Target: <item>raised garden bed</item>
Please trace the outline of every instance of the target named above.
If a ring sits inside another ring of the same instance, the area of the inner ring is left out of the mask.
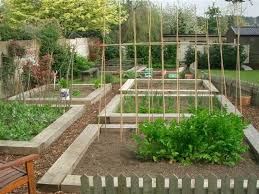
[[[93,84],[73,84],[73,85],[70,90],[71,99],[67,101],[69,101],[69,103],[74,104],[93,104],[97,102],[99,100],[106,94],[110,92],[112,88],[111,84],[106,84],[104,88],[104,86],[96,89]],[[25,92],[9,98],[9,100],[23,100],[27,103],[45,104],[46,103],[58,103],[62,102],[60,96],[60,91],[58,86],[57,85],[55,89],[53,85],[45,85],[40,87],[39,87]]]
[[[214,94],[218,93],[218,91],[213,84],[210,84],[208,80],[204,80],[198,79],[197,82],[193,79],[185,80],[187,79],[179,79],[179,90],[177,91],[177,80],[171,79],[165,79],[164,82],[164,93],[167,94],[178,94],[176,93],[183,94],[195,94],[196,92],[200,94],[210,94],[208,93]],[[120,90],[124,93],[127,94],[132,93],[136,93],[135,83],[136,84],[137,82],[137,92],[140,94],[144,94],[149,92],[156,93],[163,93],[162,84],[162,79],[154,79],[150,80],[146,79],[129,79],[122,87]],[[195,91],[195,86],[197,83],[197,91]]]
[[[123,123],[136,123],[136,115],[138,118],[138,122],[142,122],[151,118],[151,120],[158,118],[163,118],[165,115],[165,119],[170,120],[177,119],[179,116],[181,120],[182,119],[187,118],[191,116],[191,111],[194,107],[195,101],[195,95],[186,95],[182,94],[179,98],[180,106],[180,114],[177,113],[176,102],[177,102],[175,94],[165,94],[166,111],[164,116],[163,113],[163,101],[161,96],[153,95],[153,106],[151,105],[150,115],[149,112],[149,100],[152,104],[152,96],[147,96],[143,94],[138,95],[139,101],[139,110],[137,115],[135,109],[135,95],[122,95],[123,105],[123,111],[121,115],[120,110],[120,102],[121,98],[120,95],[116,95],[107,105],[102,111],[99,115],[102,122],[113,123],[120,123],[122,117]],[[222,100],[220,96],[215,96],[217,97],[206,95],[197,95],[198,103],[198,107],[208,107],[210,98],[212,99],[213,105],[215,109],[220,108]],[[224,103],[222,106],[225,107]]]
[[[138,96],[138,113],[142,113],[146,114],[149,113],[149,102],[150,104],[150,113],[163,113],[163,96],[159,95],[150,96],[146,95],[140,95],[142,96]],[[180,113],[189,113],[194,110],[195,104],[195,96],[181,96],[179,97],[180,109]],[[136,111],[136,96],[132,95],[124,95],[123,98],[123,105],[122,109],[123,113],[135,113]],[[198,108],[208,108],[211,99],[212,97],[213,107],[214,109],[218,109],[221,107],[218,98],[214,97],[204,96],[197,96],[197,104]],[[177,113],[177,97],[175,96],[166,95],[164,98],[165,108],[165,113]],[[116,113],[120,113],[120,107],[118,107]]]
[[[179,177],[184,177],[187,173],[191,177],[195,177],[199,174],[207,178],[213,173],[219,177],[223,178],[227,175],[234,177],[241,176],[246,180],[251,173],[259,176],[259,166],[253,154],[259,155],[259,149],[254,152],[253,148],[241,156],[245,158],[234,167],[222,165],[205,164],[185,165],[177,163],[170,163],[165,161],[161,161],[156,163],[152,162],[144,162],[137,159],[134,151],[136,145],[132,140],[132,136],[135,132],[136,126],[127,124],[122,126],[124,131],[123,136],[124,143],[120,143],[120,135],[119,133],[121,125],[117,124],[106,124],[101,126],[102,133],[101,133],[99,142],[97,139],[98,131],[98,125],[89,125],[84,131],[40,180],[38,183],[39,190],[51,192],[60,190],[64,192],[79,192],[81,184],[80,178],[83,174],[87,175],[91,178],[97,174],[101,176],[111,175],[117,177],[122,174],[128,177],[134,174],[140,177],[148,174],[153,177],[159,175],[169,177],[175,174]],[[251,143],[248,138],[246,142]]]
[[[55,111],[50,111],[58,108],[45,106],[41,107],[36,107],[36,105],[20,105],[22,106],[26,106],[24,111],[22,107],[18,108],[22,110],[19,115],[19,110],[14,110],[9,116],[8,122],[15,122],[16,119],[18,119],[16,123],[6,125],[6,128],[11,127],[13,132],[8,135],[3,135],[4,140],[0,140],[0,150],[2,153],[15,154],[20,154],[25,155],[35,153],[39,153],[46,148],[51,145],[54,141],[58,139],[61,134],[79,118],[80,118],[85,111],[85,107],[79,105],[73,106],[68,110],[64,113],[63,111],[58,111],[54,115]],[[40,115],[36,115],[36,111],[32,111],[32,106],[37,108],[35,108]],[[22,123],[21,121],[23,116],[26,117]],[[51,119],[46,119],[52,115]],[[48,114],[45,117],[44,114]],[[27,127],[25,129],[23,125]]]

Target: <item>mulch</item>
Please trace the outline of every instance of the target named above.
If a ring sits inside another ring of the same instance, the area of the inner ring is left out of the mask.
[[[246,106],[248,107],[243,107],[243,116],[250,122],[252,123],[250,124],[254,124],[253,125],[259,132],[259,107],[253,106]]]
[[[58,140],[53,143],[50,147],[40,154],[40,159],[36,161],[35,162],[35,171],[36,179],[39,180],[55,162],[65,151],[73,142],[85,128],[88,124],[95,123],[97,123],[97,116],[99,112],[99,103],[97,103],[89,107],[86,107],[87,109],[85,114],[79,119],[70,127],[66,130]],[[6,154],[0,154],[0,160],[8,162],[16,159],[21,157],[21,156]],[[113,89],[111,93],[106,96],[107,102],[108,103],[112,98],[115,94],[117,94],[119,87],[118,85],[113,85]],[[14,193],[19,193],[17,194],[26,193],[26,188],[22,188],[18,190],[13,192]],[[104,99],[102,99],[102,108],[104,108]],[[41,194],[48,194],[50,193],[38,192]],[[58,192],[59,194],[64,192]]]
[[[251,105],[252,106],[243,106],[242,109],[242,113],[245,119],[252,124],[253,124],[253,125],[259,132],[259,106],[255,106]],[[232,97],[228,97],[229,99],[232,103],[233,105],[237,104],[235,102],[236,99]],[[239,111],[240,111],[240,107],[238,106]]]

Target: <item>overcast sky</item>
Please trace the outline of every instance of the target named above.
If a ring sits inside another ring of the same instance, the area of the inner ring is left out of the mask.
[[[155,2],[161,2],[164,4],[171,3],[169,4],[173,3],[177,4],[178,3],[181,5],[196,5],[197,9],[197,14],[199,15],[203,15],[205,10],[206,10],[209,5],[212,5],[213,2],[222,9],[226,13],[229,11],[232,4],[227,2],[224,0],[152,0]],[[248,16],[259,16],[259,0],[252,0],[253,5],[250,4],[252,3],[246,2],[248,3],[243,3],[244,13],[243,15]]]

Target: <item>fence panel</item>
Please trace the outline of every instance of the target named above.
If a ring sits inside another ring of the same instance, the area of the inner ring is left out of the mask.
[[[205,194],[204,183],[204,177],[200,175],[195,179],[195,190],[194,188],[195,194]]]
[[[210,175],[207,179],[199,175],[193,179],[187,175],[180,179],[175,175],[171,176],[173,177],[166,178],[160,175],[153,179],[150,175],[146,175],[142,178],[138,177],[134,175],[130,177],[125,177],[123,174],[118,177],[114,177],[109,175],[104,177],[97,175],[91,178],[84,175],[81,178],[81,193],[84,194],[131,194],[175,194],[240,194],[259,194],[259,188],[257,188],[257,182],[259,183],[256,176],[254,175],[249,176],[248,180],[241,176],[233,178],[227,176],[219,180],[216,175]],[[140,183],[143,181],[143,184]]]
[[[173,175],[173,176],[169,178],[169,194],[180,194],[180,190],[178,186],[178,179],[176,175]]]

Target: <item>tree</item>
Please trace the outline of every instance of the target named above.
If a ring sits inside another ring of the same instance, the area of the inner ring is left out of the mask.
[[[90,30],[103,30],[103,19],[105,16],[106,24],[106,30],[109,31],[112,25],[118,24],[119,17],[118,10],[118,4],[114,3],[113,0],[96,0],[92,1],[88,0],[42,0],[5,0],[4,3],[5,15],[5,19],[10,23],[15,26],[26,23],[33,23],[43,19],[52,19],[54,18],[58,21],[65,31],[70,32],[81,32]],[[122,21],[126,18],[124,10],[122,12]]]
[[[191,6],[187,6],[182,8],[178,8],[174,6],[167,5],[164,9],[164,33],[171,34],[176,34],[177,28],[177,11],[178,13],[178,20],[179,34],[194,34],[195,32],[200,33],[202,29],[198,24],[198,20],[196,18],[196,11],[195,7]]]
[[[134,17],[134,13],[135,11],[135,15],[136,19],[135,19],[137,39],[138,42],[144,41],[148,41],[149,37],[148,32],[149,34],[149,28],[148,19],[150,11],[151,13],[151,39],[152,41],[156,41],[160,40],[160,8],[155,5],[151,2],[147,1],[137,1],[133,3],[131,1],[127,1],[124,5],[125,9],[129,15],[127,20],[123,23],[122,28],[123,42],[129,42],[127,41],[133,42],[134,34],[134,30],[133,32],[134,26],[133,27]]]

